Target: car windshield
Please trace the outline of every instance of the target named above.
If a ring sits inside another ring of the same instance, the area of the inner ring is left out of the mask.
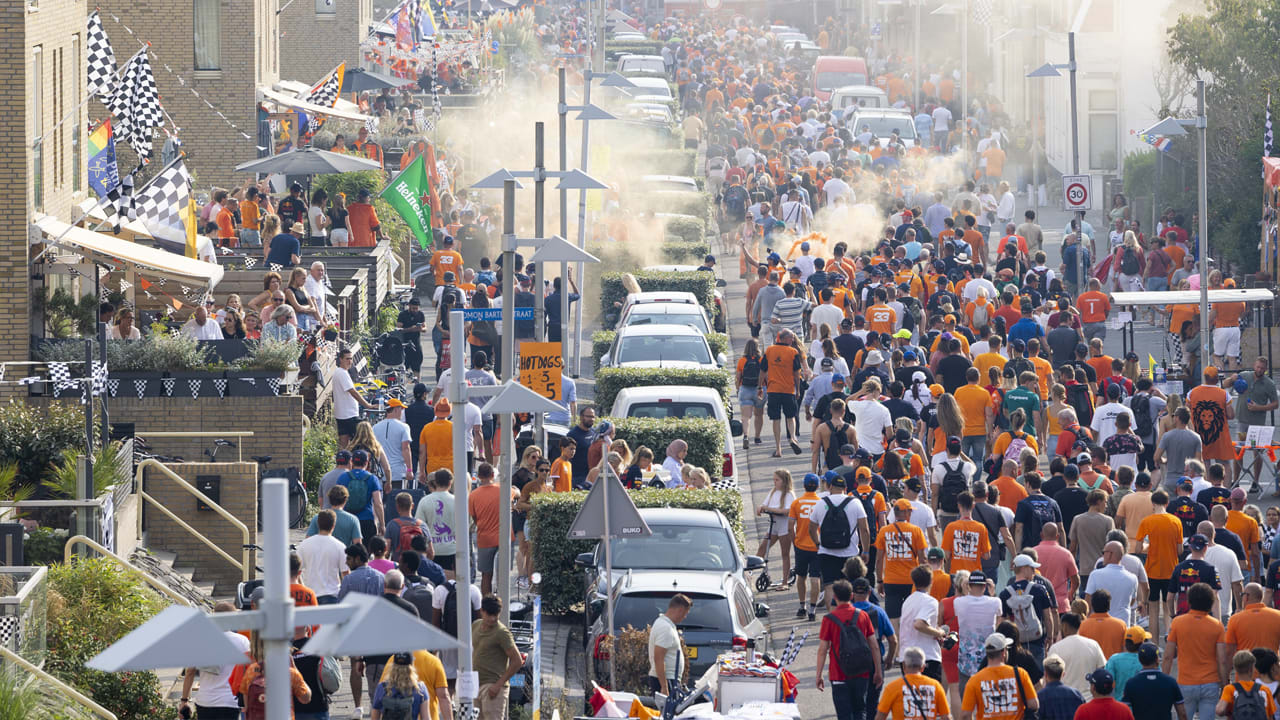
[[[631,336],[623,339],[618,350],[617,360],[623,362],[683,361],[707,365],[713,362],[706,342],[701,336]]]
[[[618,597],[614,611],[614,628],[636,627],[643,628],[650,626],[659,615],[665,612],[675,591],[660,591],[628,593]],[[689,614],[678,627],[683,630],[733,632],[732,618],[727,597],[702,593],[685,593],[693,602]]]
[[[614,570],[689,570],[734,571],[737,565],[733,539],[725,529],[717,526],[700,526],[650,525],[652,536],[615,539],[612,544],[612,565]]]
[[[661,58],[624,58],[621,62],[621,72],[625,73],[632,72],[641,72],[664,73],[665,69]]]
[[[696,183],[690,183],[678,180],[662,179],[651,179],[643,181],[645,190],[653,191],[698,192]]]
[[[855,119],[856,132],[861,133],[864,125],[869,126],[873,134],[878,138],[887,138],[896,130],[902,139],[915,139],[916,135],[913,121],[909,118],[901,116],[860,116]]]
[[[632,404],[628,411],[628,417],[664,419],[669,418],[684,418],[715,419],[714,409],[708,403],[694,402],[666,401],[655,401]]]
[[[829,71],[818,73],[816,79],[817,90],[829,91],[850,85],[865,85],[867,81],[866,74],[849,71]]]
[[[636,82],[644,78],[638,78],[631,81],[638,86],[634,88],[627,88],[625,91],[634,97],[641,96],[658,96],[670,99],[672,96],[670,89],[665,82],[660,83],[647,84]]]
[[[690,326],[704,333],[710,332],[705,317],[699,312],[665,312],[658,310],[644,309],[637,307],[628,315],[627,326],[651,324],[657,323],[662,324],[678,324]]]

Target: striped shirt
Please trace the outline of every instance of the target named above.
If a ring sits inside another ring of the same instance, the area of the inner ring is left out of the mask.
[[[798,335],[803,335],[803,314],[810,306],[810,302],[802,298],[790,297],[785,297],[774,304],[771,323],[778,329],[786,328],[791,330]]]

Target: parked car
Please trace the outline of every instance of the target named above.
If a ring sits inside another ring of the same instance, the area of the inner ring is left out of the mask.
[[[841,109],[856,106],[867,109],[888,108],[890,104],[886,93],[878,87],[867,85],[852,85],[839,88],[831,94],[831,102],[833,109]]]
[[[646,191],[670,191],[700,193],[700,190],[695,179],[689,176],[669,175],[646,175],[641,178],[642,189]]]
[[[714,331],[722,333],[726,332],[727,321],[723,296],[719,288],[725,287],[726,281],[717,278],[715,282],[714,303],[715,308],[713,320]],[[642,270],[662,272],[690,272],[697,271],[698,266],[692,265],[653,265],[644,267]],[[663,217],[659,212],[655,217]]]
[[[843,56],[820,56],[815,59],[812,73],[814,94],[817,99],[824,102],[829,101],[833,91],[841,87],[867,84],[868,76],[867,64],[863,58]]]
[[[610,413],[614,417],[666,419],[671,418],[712,418],[721,422],[724,429],[722,476],[725,482],[736,486],[739,480],[736,462],[735,437],[740,437],[744,430],[741,422],[731,417],[719,392],[711,388],[691,386],[663,385],[625,388],[618,393]]]
[[[891,108],[860,110],[853,114],[848,124],[850,132],[856,137],[861,131],[864,125],[869,126],[876,140],[882,148],[887,146],[891,134],[896,131],[906,147],[914,147],[918,138],[912,116],[907,111]]]
[[[627,94],[634,98],[641,96],[657,96],[673,101],[674,96],[666,79],[659,77],[630,77],[629,80],[634,87],[624,89]]]
[[[625,76],[641,73],[655,73],[660,75],[665,74],[665,68],[662,57],[657,55],[623,55],[618,59],[617,72]]]
[[[705,334],[711,332],[711,325],[702,306],[682,303],[647,303],[631,306],[620,318],[618,327],[628,327],[638,325],[665,324],[681,324],[690,326]]]
[[[714,369],[724,367],[728,362],[723,352],[713,357],[704,333],[686,325],[664,324],[654,324],[621,328],[616,333],[614,343],[601,363],[603,367]]]

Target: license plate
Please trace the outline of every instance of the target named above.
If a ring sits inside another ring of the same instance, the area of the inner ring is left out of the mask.
[[[688,647],[686,650],[687,659],[692,660],[696,660],[698,657],[698,647]]]

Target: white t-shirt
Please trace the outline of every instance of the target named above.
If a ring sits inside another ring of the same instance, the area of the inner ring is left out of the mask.
[[[1130,427],[1136,427],[1136,420],[1131,410],[1119,402],[1110,402],[1096,408],[1091,424],[1091,428],[1094,432],[1098,444],[1102,444],[1107,439],[1116,433],[1116,427],[1115,418],[1122,414],[1128,414],[1130,421]]]
[[[464,416],[463,421],[465,433],[465,448],[467,452],[475,452],[475,441],[473,429],[482,426],[482,416],[478,407],[469,402],[464,405]]]
[[[1045,655],[1056,654],[1063,659],[1065,666],[1062,682],[1078,691],[1086,698],[1091,698],[1090,684],[1085,678],[1090,673],[1106,664],[1106,659],[1098,643],[1091,639],[1076,634],[1065,638],[1051,646]]]
[[[1218,591],[1220,603],[1220,612],[1223,617],[1230,615],[1233,611],[1232,582],[1243,582],[1243,575],[1238,558],[1233,551],[1224,546],[1216,544],[1206,549],[1204,560],[1215,567],[1219,576],[1220,590]]]
[[[1138,588],[1138,577],[1126,569],[1123,564],[1107,564],[1102,568],[1095,570],[1089,574],[1085,591],[1088,595],[1104,588],[1112,598],[1109,614],[1130,625],[1130,609]]]
[[[902,606],[900,624],[900,640],[898,660],[903,660],[903,654],[908,647],[918,647],[924,651],[925,659],[941,662],[941,648],[937,639],[919,631],[914,627],[917,619],[924,619],[930,626],[937,626],[939,603],[931,594],[917,590],[907,597]]]
[[[953,601],[953,608],[957,618],[958,627],[951,629],[967,635],[971,634],[985,636],[993,632],[1003,612],[1002,603],[998,597],[965,595],[957,598]]]
[[[391,480],[397,480],[404,476],[406,469],[403,458],[402,448],[404,443],[411,442],[409,426],[402,421],[391,418],[385,418],[373,427],[375,437],[381,445],[386,456],[391,470]]]
[[[839,331],[840,325],[844,318],[844,314],[842,310],[832,304],[824,303],[813,308],[810,314],[810,323],[820,328],[825,323],[829,325],[834,334]]]
[[[217,264],[217,256],[213,240],[206,236],[199,236],[197,239],[197,259],[209,263]]]
[[[664,657],[664,673],[669,680],[674,680],[678,664],[678,660],[681,649],[681,643],[678,630],[673,622],[663,612],[652,624],[648,641],[649,675],[656,678],[655,648],[662,647],[666,649]]]
[[[838,178],[831,178],[824,183],[823,188],[826,195],[827,205],[833,205],[836,199],[849,194],[848,202],[852,202],[852,189],[846,182]]]
[[[932,509],[925,503],[919,500],[911,500],[912,510],[908,522],[919,527],[927,532],[929,528],[937,526],[937,522],[936,517]]]
[[[304,585],[310,588],[319,596],[338,596],[342,574],[347,571],[345,548],[341,542],[330,535],[317,534],[307,538],[297,545],[297,552],[302,562],[301,580]]]
[[[961,465],[960,470],[966,477],[969,482],[971,482],[977,470],[975,465],[971,462],[963,461],[959,458],[949,458],[945,451],[934,456],[932,464],[933,468],[931,482],[936,487],[941,486],[947,471],[943,464],[955,468],[958,462]]]
[[[222,340],[223,338],[221,327],[213,317],[208,317],[203,325],[199,325],[193,316],[182,327],[182,331],[184,335],[200,340]]]
[[[943,105],[939,105],[932,113],[933,125],[934,132],[944,132],[948,131],[952,118],[952,114],[950,110]]]
[[[790,508],[795,499],[795,495],[790,492],[783,493],[782,491],[772,490],[765,500],[764,505],[773,508]],[[789,518],[785,516],[779,516],[768,514],[769,524],[768,535],[779,536],[786,535],[789,531]]]
[[[334,385],[333,396],[335,418],[341,420],[357,417],[359,413],[359,407],[357,401],[350,395],[349,391],[354,389],[354,384],[348,371],[340,367],[335,367],[331,379]]]
[[[199,668],[200,678],[199,686],[193,698],[195,704],[201,707],[212,708],[238,708],[236,696],[232,693],[229,682],[236,665],[222,665]],[[238,633],[228,631],[223,633],[237,649],[247,654],[251,651],[249,639]]]
[[[424,523],[436,554],[445,556],[454,555],[456,551],[456,539],[454,530],[455,504],[455,495],[446,491],[437,491],[424,496],[418,503],[414,516]]]
[[[884,454],[883,434],[884,428],[891,428],[893,424],[892,417],[889,410],[878,401],[866,400],[859,400],[848,403],[849,407],[855,414],[856,420],[855,425],[859,446],[874,455]]]
[[[832,506],[839,506],[846,496],[852,500],[846,505],[844,511],[849,521],[852,536],[849,547],[840,549],[831,549],[819,545],[818,554],[839,557],[853,557],[859,553],[860,537],[858,530],[858,521],[866,518],[865,509],[856,496],[839,494],[833,494],[815,504],[811,510],[809,520],[811,525],[819,528],[819,537],[821,537],[821,523],[827,512],[827,503],[830,502]]]
[[[325,216],[324,209],[316,205],[313,205],[308,208],[309,229],[311,237],[323,237],[327,236],[327,229],[320,226],[321,221]]]
[[[802,255],[795,258],[793,265],[801,270],[801,282],[806,283],[815,270],[814,257],[809,255]]]

